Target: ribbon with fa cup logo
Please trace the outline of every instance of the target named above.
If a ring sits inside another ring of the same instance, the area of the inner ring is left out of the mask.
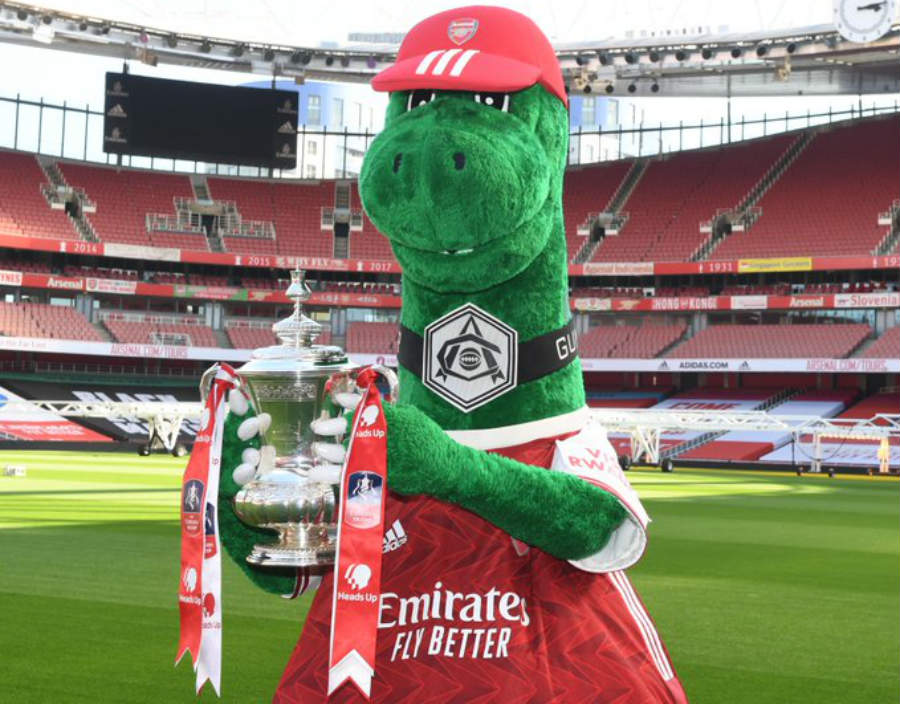
[[[181,530],[182,534],[181,577],[179,586],[180,636],[176,665],[186,652],[190,650],[196,677],[196,692],[200,692],[204,683],[209,679],[218,695],[220,688],[221,666],[221,574],[217,508],[222,443],[227,392],[236,387],[234,370],[227,365],[217,365],[201,416],[200,430],[184,475],[181,499]]]
[[[384,507],[387,494],[387,426],[378,389],[372,380],[355,414],[349,450],[343,469],[334,579],[329,661],[328,695],[349,679],[369,699],[375,663],[377,626],[379,614]]]

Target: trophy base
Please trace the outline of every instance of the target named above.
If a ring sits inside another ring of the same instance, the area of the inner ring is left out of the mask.
[[[246,559],[248,563],[258,566],[276,568],[292,567],[301,568],[327,568],[333,565],[335,560],[336,530],[332,524],[304,524],[282,523],[265,526],[278,531],[279,541],[269,544],[262,543],[254,545],[253,549]]]
[[[330,568],[334,563],[335,555],[334,551],[322,550],[315,551],[283,547],[278,545],[263,545],[257,544],[246,558],[247,563],[262,567],[281,568],[287,567],[308,568]]]

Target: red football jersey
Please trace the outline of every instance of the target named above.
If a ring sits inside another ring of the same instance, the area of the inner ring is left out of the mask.
[[[431,498],[390,493],[385,506],[385,534],[376,664],[371,701],[378,703],[559,703],[678,704],[688,702],[655,628],[624,572],[589,573],[539,550],[513,542],[508,534],[466,509]],[[365,702],[365,698],[349,680],[327,698],[329,638],[333,586],[330,574],[325,577],[311,607],[302,634],[273,700],[277,704],[307,704],[311,702]],[[533,465],[550,467],[560,435],[494,451]]]

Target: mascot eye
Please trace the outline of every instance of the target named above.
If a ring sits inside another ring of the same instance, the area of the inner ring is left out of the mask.
[[[408,111],[430,102],[435,98],[435,92],[427,89],[418,89],[411,92],[408,99],[407,109]]]
[[[490,93],[476,93],[474,97],[475,102],[483,104],[508,113],[509,99],[509,93],[500,93],[492,92]]]

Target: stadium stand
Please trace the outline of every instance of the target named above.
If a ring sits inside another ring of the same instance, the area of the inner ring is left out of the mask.
[[[648,408],[660,402],[671,390],[667,388],[655,388],[651,389],[615,390],[587,390],[587,405],[595,408]]]
[[[12,259],[10,258],[0,259],[0,269],[11,271],[18,271],[36,273],[51,273],[52,269],[49,264],[42,262],[36,262]]]
[[[719,210],[735,207],[797,136],[781,135],[772,138],[729,147],[679,153],[661,160],[651,162],[624,206],[630,216],[618,236],[607,236],[593,253],[592,261],[648,261],[687,260],[710,235],[700,232],[700,223],[710,221]]]
[[[347,325],[346,338],[346,346],[347,352],[368,353],[396,354],[398,349],[399,326],[395,323],[389,322],[352,322]]]
[[[0,151],[0,229],[0,234],[64,240],[77,240],[81,239],[69,218],[63,210],[54,210],[42,193],[41,186],[50,185],[34,155],[20,152]]]
[[[349,258],[384,260],[395,260],[388,239],[378,231],[365,213],[363,213],[363,229],[359,231],[351,231],[349,235],[348,254]],[[352,183],[351,192],[351,209],[362,209],[356,181]]]
[[[205,234],[195,232],[168,232],[148,231],[147,214],[174,214],[174,197],[193,198],[193,191],[188,176],[130,169],[116,169],[79,163],[59,162],[60,171],[70,185],[84,189],[88,198],[96,204],[96,212],[84,215],[101,241],[160,247],[170,247],[202,251],[209,250]]]
[[[900,176],[900,124],[895,117],[866,121],[825,131],[815,136],[794,162],[763,196],[759,203],[763,215],[748,231],[730,234],[713,251],[709,259],[736,259],[744,257],[773,257],[793,255],[837,255],[871,253],[887,233],[886,227],[877,225],[878,213],[887,210],[897,195],[897,183]]]
[[[186,318],[184,323],[164,323],[145,321],[137,321],[120,317],[115,314],[109,314],[103,318],[103,325],[116,341],[124,343],[141,344],[160,344],[179,345],[199,347],[219,347],[215,333],[210,327],[199,324],[189,324]]]
[[[276,240],[234,236],[222,236],[227,251],[249,254],[273,253],[302,256],[334,257],[333,233],[321,228],[321,209],[334,203],[334,182],[302,183],[211,177],[206,180],[210,195],[215,200],[233,201],[243,219],[270,222],[274,225]]]
[[[861,357],[870,358],[897,358],[900,354],[900,324],[887,330],[870,346],[862,352]]]
[[[657,356],[677,341],[686,331],[686,324],[659,325],[646,324],[639,326],[598,326],[591,328],[583,334],[580,340],[580,355],[587,358],[651,358]]]
[[[569,257],[570,261],[577,255],[588,238],[577,234],[578,227],[586,223],[591,215],[605,210],[628,173],[632,165],[632,161],[619,161],[610,163],[566,170],[563,197],[564,201],[565,229]]]
[[[760,325],[744,325],[718,324],[706,328],[670,351],[666,356],[682,358],[840,358],[849,356],[873,331],[867,324],[852,324]]]
[[[264,327],[249,327],[244,325],[228,324],[225,329],[228,338],[233,347],[237,349],[255,349],[269,346],[277,344],[277,340],[270,326]]]
[[[721,291],[721,295],[741,296],[742,295],[787,295],[791,293],[791,288],[790,284],[785,283],[783,284],[766,284],[744,285],[728,285],[723,287]]]
[[[753,461],[757,460],[763,455],[790,442],[792,436],[789,431],[778,432],[760,431],[732,431],[724,434],[712,441],[691,449],[679,455],[680,460]],[[826,418],[835,417],[856,395],[856,391],[812,391],[800,393],[768,410],[770,414],[784,416],[816,416]]]
[[[891,392],[885,391],[868,396],[849,408],[837,417],[841,418],[864,419],[871,418],[878,414],[896,414],[900,413],[900,394],[896,391]]]
[[[271,329],[272,322],[248,321],[233,319],[226,322],[225,332],[231,345],[237,349],[255,349],[278,344],[278,340]],[[331,337],[329,328],[324,328],[315,340],[313,344],[326,345],[331,344]]]
[[[776,392],[769,390],[729,390],[706,388],[698,388],[693,390],[677,393],[666,398],[651,407],[655,410],[712,411],[747,411],[761,408],[770,402]],[[660,450],[668,454],[682,452],[701,445],[715,436],[692,431],[690,432],[665,432],[660,435]],[[630,454],[630,437],[619,433],[610,433],[609,438],[618,454]]]
[[[36,303],[9,303],[1,302],[0,307],[0,335],[11,337],[30,337],[96,341],[102,341],[102,336],[81,313],[70,307]]]

